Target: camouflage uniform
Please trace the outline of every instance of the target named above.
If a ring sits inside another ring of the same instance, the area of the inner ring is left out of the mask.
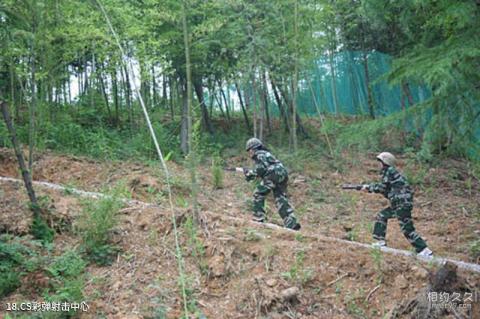
[[[390,202],[390,207],[384,209],[377,215],[374,227],[373,234],[374,239],[379,240],[385,240],[388,219],[395,217],[399,220],[401,231],[415,249],[417,253],[421,252],[427,246],[425,242],[415,230],[411,214],[413,206],[413,191],[404,177],[392,166],[386,166],[381,170],[382,178],[382,183],[368,184],[368,191],[370,192],[383,194]]]
[[[257,221],[265,221],[265,214],[264,205],[266,196],[272,191],[275,198],[275,203],[286,228],[298,229],[300,225],[297,222],[293,209],[289,204],[286,192],[287,191],[288,173],[286,169],[281,162],[274,157],[270,152],[260,149],[256,149],[252,158],[255,163],[255,168],[246,172],[246,176],[247,182],[256,178],[261,178],[261,182],[256,188],[254,195],[253,206],[254,216]]]

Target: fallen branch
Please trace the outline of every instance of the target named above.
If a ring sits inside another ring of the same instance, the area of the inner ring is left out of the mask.
[[[421,203],[420,206],[422,208],[433,204],[432,203],[431,201],[427,201],[429,202]]]
[[[368,294],[365,300],[365,302],[368,302],[371,296],[379,289],[381,285],[378,285],[372,289]]]
[[[332,285],[336,283],[346,277],[349,276],[349,273],[346,273],[336,279],[332,281],[327,284],[327,287]]]

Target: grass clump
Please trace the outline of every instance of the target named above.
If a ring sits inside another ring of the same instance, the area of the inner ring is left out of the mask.
[[[288,272],[282,273],[282,277],[293,282],[294,283],[303,286],[312,280],[314,276],[313,269],[305,267],[305,250],[298,250],[295,254],[295,259],[293,264]]]
[[[469,249],[470,254],[474,261],[478,263],[480,260],[480,239],[470,242]]]
[[[118,212],[123,206],[123,202],[119,199],[124,191],[122,186],[118,186],[113,190],[109,196],[100,199],[96,201],[88,202],[84,202],[84,208],[78,223],[77,228],[82,238],[82,248],[90,260],[100,265],[109,265],[113,261],[113,257],[118,249],[110,243],[112,230],[117,225],[117,216]]]
[[[222,159],[218,156],[215,156],[212,160],[211,170],[212,176],[212,182],[214,189],[222,189],[224,186],[224,178],[223,163]]]
[[[59,304],[66,303],[71,304],[80,304],[85,302],[85,298],[83,291],[85,284],[85,269],[87,265],[87,262],[83,260],[79,252],[74,250],[68,250],[61,255],[56,257],[45,269],[50,278],[50,288],[44,291],[44,297],[47,302]],[[66,311],[49,313],[47,317],[50,318],[69,318],[74,316],[76,312],[81,311],[79,309],[70,309]]]
[[[381,251],[380,248],[376,247],[370,250],[370,254],[372,258],[377,275],[376,280],[377,284],[379,284],[383,282],[384,274],[383,267],[383,263],[384,259]]]
[[[2,235],[0,238],[0,298],[8,295],[16,290],[21,284],[21,278],[28,272],[35,271],[38,267],[37,253],[35,252],[34,248],[41,245],[39,242],[33,241],[27,246],[20,242],[20,238],[7,235]]]
[[[41,216],[36,215],[33,219],[33,222],[31,226],[31,232],[34,237],[35,238],[39,240],[44,244],[53,242],[55,232],[54,231],[46,222]]]
[[[6,296],[16,290],[21,284],[20,279],[20,275],[18,271],[19,266],[21,266],[24,260],[24,258],[22,254],[23,248],[22,246],[14,245],[5,241],[4,236],[0,242],[0,273],[2,274],[0,277],[0,297]]]

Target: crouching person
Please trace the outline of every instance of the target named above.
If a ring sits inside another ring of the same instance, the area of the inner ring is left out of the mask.
[[[254,192],[253,199],[253,220],[259,222],[264,222],[266,218],[264,206],[266,196],[273,191],[276,206],[286,228],[297,230],[301,228],[295,217],[293,208],[290,206],[286,192],[287,192],[288,172],[281,162],[274,157],[262,143],[258,138],[250,138],[246,144],[246,151],[248,151],[250,156],[255,163],[254,169],[245,171],[247,182],[259,178],[261,181]]]
[[[374,226],[373,237],[377,242],[373,246],[386,246],[385,239],[388,219],[396,217],[399,220],[401,231],[415,249],[418,255],[423,256],[429,256],[433,255],[432,251],[428,248],[426,243],[418,233],[416,232],[411,214],[413,206],[413,192],[405,177],[400,174],[395,167],[396,158],[390,153],[384,152],[377,156],[377,160],[381,163],[382,169],[381,168],[382,181],[379,183],[374,183],[363,186],[362,190],[372,193],[379,193],[385,196],[390,202],[390,206],[384,209],[378,213]]]

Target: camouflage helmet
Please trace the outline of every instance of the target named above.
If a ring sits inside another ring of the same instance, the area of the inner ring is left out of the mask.
[[[395,156],[392,154],[388,152],[381,152],[376,158],[380,161],[386,165],[391,166],[395,166],[396,160]]]
[[[263,145],[261,141],[259,139],[255,138],[250,138],[246,143],[246,151],[249,151],[251,149],[256,149],[262,146]]]

